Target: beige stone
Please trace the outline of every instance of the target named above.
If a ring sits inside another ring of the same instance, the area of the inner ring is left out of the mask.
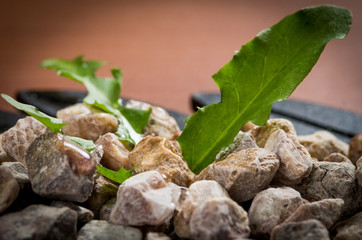
[[[18,120],[15,126],[11,128],[7,131],[3,133],[2,138],[2,146],[4,150],[9,157],[15,161],[21,162],[26,167],[25,155],[26,156],[28,149],[35,139],[39,136],[49,131],[45,126],[33,117],[28,116]]]
[[[107,168],[112,170],[117,171],[123,167],[124,168],[128,170],[131,169],[131,164],[128,157],[130,151],[121,143],[116,135],[112,133],[107,133],[104,135],[100,136],[96,142],[94,143],[101,145],[103,149],[104,153],[101,162],[102,165]]]
[[[214,180],[216,181],[227,190],[233,200],[239,203],[250,200],[260,191],[268,187],[276,172],[279,166],[279,159],[274,153],[262,148],[251,148],[230,154],[227,158],[222,161],[211,164],[198,174],[198,179],[209,180]]]
[[[348,158],[355,164],[360,157],[362,157],[362,132],[355,136],[350,140],[348,152]]]
[[[62,119],[64,123],[68,124],[62,128],[63,132],[68,135],[96,141],[98,137],[105,134],[109,132],[115,132],[118,125],[118,121],[116,117],[110,114],[101,111],[83,103],[79,103],[60,110],[56,113],[57,117]]]
[[[335,137],[334,135],[327,131],[318,131],[310,135],[298,136],[298,139],[301,144],[306,147],[312,157],[316,158],[320,161],[323,161],[323,159],[332,153],[340,153],[347,156],[348,150],[348,145]]]
[[[265,126],[258,126],[251,130],[251,132],[256,142],[259,147],[264,147],[265,144],[272,133],[280,129],[284,130],[287,134],[288,133],[296,135],[296,133],[295,129],[293,125],[289,120],[285,119],[269,119],[266,124]]]
[[[195,180],[195,176],[193,172],[189,169],[187,163],[183,159],[177,147],[174,146],[171,141],[170,141],[165,138],[149,136],[147,136],[141,140],[129,154],[129,159],[136,173],[139,173],[152,170],[157,170],[164,176],[166,180],[174,183],[180,186],[188,187]]]
[[[162,108],[157,106],[153,106],[147,103],[135,100],[129,100],[125,106],[129,108],[134,108],[144,110],[152,109],[149,120],[148,124],[144,127],[144,135],[150,135],[155,136],[164,137],[168,139],[173,140],[179,135],[180,130],[175,119],[169,115],[167,111]]]
[[[167,183],[159,172],[155,171],[148,171],[133,176],[125,181],[119,186],[116,203],[112,210],[110,217],[110,222],[118,224],[135,226],[154,225],[160,225],[166,222],[173,216],[176,206],[178,203],[181,191],[179,187],[172,183]]]
[[[0,166],[0,213],[7,209],[16,199],[19,193],[20,188],[16,180],[11,173],[11,171],[7,168],[3,166]]]
[[[331,232],[334,240],[361,240],[362,238],[362,212],[357,213],[351,217],[343,221],[336,224],[333,228]]]
[[[362,187],[362,157],[360,157],[360,158],[356,163],[356,176],[359,186]]]
[[[195,209],[199,206],[205,201],[209,199],[224,197],[230,197],[226,191],[218,182],[210,180],[200,180],[202,181],[197,181],[190,185],[190,186],[181,196],[181,203],[180,208],[174,218],[174,223],[175,231],[178,236],[182,238],[190,238],[190,223],[191,217]]]
[[[279,157],[280,161],[280,165],[278,170],[273,180],[273,183],[287,185],[293,185],[301,182],[303,178],[307,177],[310,173],[312,169],[312,160],[310,155],[304,146],[299,143],[295,135],[291,134],[286,134],[283,130],[279,129],[271,134],[268,140],[265,145],[265,149],[275,153]]]
[[[254,236],[264,237],[268,237],[271,233],[274,227],[283,222],[287,218],[302,204],[303,204],[303,200],[300,193],[289,187],[279,187],[277,188],[270,188],[260,192],[256,196],[253,200],[251,206],[249,210],[249,218],[251,231]]]
[[[339,198],[334,199],[325,199],[318,201],[303,204],[298,207],[295,212],[286,219],[283,223],[292,222],[297,222],[304,221],[310,219],[315,219],[320,221],[328,229],[332,227],[340,217],[343,211],[344,201]]]
[[[225,197],[220,198],[215,198],[207,200],[200,204],[193,212],[190,222],[190,234],[192,239],[205,240],[231,240],[240,237],[249,237],[250,233],[249,222],[247,212],[240,206],[229,198]]]
[[[330,154],[322,160],[328,162],[338,162],[343,163],[341,162],[353,164],[346,156],[340,153],[332,153]]]

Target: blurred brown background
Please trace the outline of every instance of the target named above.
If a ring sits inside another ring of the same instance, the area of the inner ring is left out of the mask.
[[[326,3],[342,6],[351,10],[354,18],[350,34],[343,40],[336,40],[329,43],[318,62],[310,74],[291,96],[294,99],[317,103],[362,114],[362,72],[361,65],[362,47],[362,1],[351,0],[315,1],[278,0],[230,1],[174,1],[170,0],[142,1],[96,1],[92,0],[62,1],[18,1],[2,0],[0,10],[0,92],[15,96],[16,91],[25,89],[60,90],[84,90],[82,86],[70,80],[58,77],[54,71],[39,68],[40,60],[51,57],[72,58],[83,53],[86,59],[106,60],[110,63],[99,71],[99,76],[110,76],[109,68],[114,67],[121,67],[124,74],[122,96],[146,101],[188,114],[191,113],[190,97],[194,91],[219,91],[210,76],[215,73],[232,58],[235,50],[239,50],[241,45],[254,38],[258,32],[276,23],[284,17],[304,7]],[[1,99],[0,110],[9,110],[13,108]]]

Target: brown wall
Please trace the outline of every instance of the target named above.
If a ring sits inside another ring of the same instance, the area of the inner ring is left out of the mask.
[[[32,89],[84,89],[80,85],[69,80],[57,77],[54,71],[41,69],[37,66],[41,60],[50,57],[72,58],[79,54],[84,54],[87,59],[107,60],[110,64],[100,70],[98,75],[109,75],[109,67],[122,67],[124,74],[122,96],[144,100],[186,113],[191,113],[189,98],[194,91],[218,91],[210,76],[230,60],[235,50],[239,50],[241,45],[254,38],[257,33],[277,22],[285,16],[307,6],[325,3],[326,1],[267,0],[239,1],[177,1],[173,0],[141,1],[100,1],[90,0],[56,1],[17,1],[3,0],[0,5],[0,92],[14,96],[17,90]],[[343,40],[334,41],[328,44],[319,61],[311,73],[293,94],[292,98],[322,104],[356,112],[362,113],[362,67],[361,63],[362,49],[362,1],[350,0],[338,1],[327,1],[347,8],[353,11],[354,20],[350,34]],[[8,111],[12,108],[0,99],[0,109]]]

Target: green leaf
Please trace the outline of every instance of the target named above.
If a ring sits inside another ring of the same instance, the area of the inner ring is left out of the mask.
[[[351,14],[347,9],[327,5],[307,8],[286,17],[280,22],[270,28],[259,33],[256,38],[246,44],[234,56],[232,60],[212,77],[220,89],[222,98],[220,103],[213,104],[200,109],[187,119],[185,128],[181,136],[177,139],[181,146],[184,158],[188,163],[190,169],[197,173],[214,161],[217,153],[229,145],[242,126],[249,121],[259,125],[264,125],[270,115],[272,103],[278,101],[285,100],[308,74],[318,59],[328,41],[345,37],[349,31],[352,18]]]
[[[120,106],[119,109],[121,113],[128,121],[136,132],[141,134],[144,128],[147,124],[149,119],[149,117],[152,111],[152,107],[147,110],[143,110],[130,108],[126,108],[122,106]]]
[[[148,122],[150,111],[136,110],[124,108],[119,100],[119,96],[121,91],[122,73],[121,69],[111,69],[111,72],[114,78],[101,78],[96,76],[95,73],[105,63],[93,60],[87,61],[83,61],[83,56],[80,56],[72,60],[59,59],[55,58],[46,60],[41,63],[43,67],[57,70],[59,75],[67,77],[85,85],[88,91],[88,95],[84,98],[84,102],[105,112],[110,113],[117,117],[119,122],[119,125],[116,133],[121,141],[127,143],[136,144],[142,138],[140,134]]]
[[[95,145],[92,140],[88,140],[77,137],[71,136],[64,136],[82,148],[89,152],[90,152],[95,149]]]
[[[97,172],[101,174],[105,177],[111,180],[121,184],[122,183],[133,175],[132,174],[133,169],[129,170],[124,169],[123,167],[118,171],[117,172],[106,168],[99,165],[97,165]]]
[[[31,105],[21,103],[17,101],[9,96],[5,94],[1,94],[1,95],[6,101],[19,110],[26,112],[29,115],[33,117],[39,121],[43,124],[50,130],[55,133],[56,133],[60,132],[61,128],[67,124],[63,123],[62,124],[62,119],[55,118],[48,115],[40,111],[35,107]]]

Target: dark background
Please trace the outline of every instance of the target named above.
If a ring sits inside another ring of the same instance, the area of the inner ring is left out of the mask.
[[[345,39],[330,42],[310,74],[296,90],[290,98],[316,103],[362,114],[362,67],[361,63],[362,49],[362,1],[350,0],[318,1],[271,0],[237,1],[175,1],[171,0],[141,1],[96,1],[92,0],[62,1],[17,1],[3,0],[0,4],[0,92],[14,96],[18,90],[36,89],[49,90],[83,90],[82,86],[70,80],[58,77],[54,71],[39,68],[40,60],[51,57],[72,58],[83,53],[86,59],[104,60],[110,62],[98,72],[99,76],[110,76],[109,68],[114,67],[121,67],[124,74],[122,96],[146,101],[188,114],[191,113],[190,97],[194,91],[219,91],[210,76],[215,73],[232,58],[235,50],[239,50],[241,46],[255,37],[258,32],[276,23],[288,14],[293,13],[304,7],[326,3],[342,6],[352,11],[354,17],[351,31]],[[15,111],[8,104],[0,99],[0,110]]]

